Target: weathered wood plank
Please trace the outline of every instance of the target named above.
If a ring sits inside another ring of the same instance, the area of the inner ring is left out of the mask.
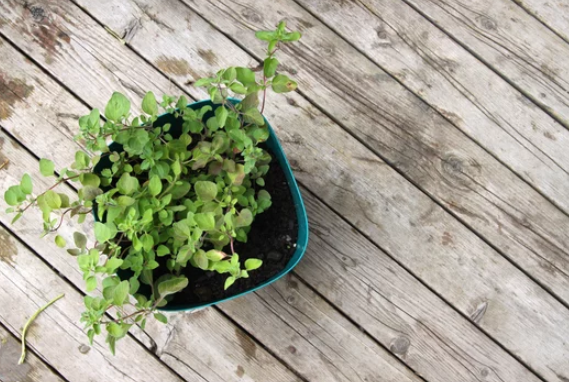
[[[255,334],[283,360],[294,367],[306,380],[327,382],[342,381],[383,381],[388,382],[421,381],[417,376],[397,363],[382,361],[394,357],[366,336],[324,300],[299,281],[297,277],[290,275],[266,288],[246,297],[221,304],[219,308],[235,319],[248,331]],[[306,256],[312,256],[310,251]]]
[[[18,361],[20,357],[21,349],[20,341],[10,333],[0,324],[0,381],[7,382],[19,382],[23,381],[34,382],[63,382],[65,381],[50,369],[42,360],[37,357],[33,351],[28,350],[26,356],[26,360],[24,364],[18,366]]]
[[[63,89],[30,63],[26,63],[14,50],[7,46],[0,46],[0,50],[13,60],[7,68],[0,66],[0,72],[13,78],[27,79],[26,86],[34,89],[25,100],[19,100],[13,107],[10,118],[0,122],[6,129],[14,132],[27,143],[35,142],[36,153],[42,156],[53,158],[58,168],[63,167],[72,161],[74,151],[77,147],[71,137],[77,132],[77,128],[59,122],[56,116],[66,113],[70,119],[74,116],[86,114],[88,110]],[[259,350],[257,358],[251,357],[229,336],[223,336],[215,339],[215,345],[207,349],[190,347],[186,350],[186,354],[192,354],[192,360],[177,359],[164,359],[170,366],[189,380],[199,379],[209,370],[214,368],[224,381],[241,380],[233,371],[238,364],[246,368],[250,377],[254,379],[269,378],[275,381],[288,381],[297,380],[293,374],[275,358],[270,356],[263,349]],[[14,227],[16,233],[53,266],[79,288],[84,289],[84,283],[74,259],[55,246],[53,242],[40,238],[41,224],[40,214],[25,214]],[[38,180],[36,190],[45,189],[50,186],[51,181],[43,179],[39,173],[37,160],[20,148],[18,144],[3,133],[0,133],[0,158],[8,159],[11,163],[1,171],[0,189],[4,190],[11,184],[15,184],[25,171]],[[213,337],[206,329],[210,327],[216,328],[219,333],[226,332],[235,333],[236,327],[218,312],[212,311],[207,317],[191,316],[190,321],[185,326],[192,334],[193,340],[205,342]],[[159,352],[168,344],[164,335],[172,330],[161,325],[148,325],[146,332],[156,343]],[[60,233],[68,242],[72,242],[72,233],[79,228],[76,224],[71,223],[62,225]],[[40,104],[43,96],[57,94],[57,104]],[[9,224],[11,218],[2,213],[0,220],[5,224]],[[38,131],[37,126],[42,126],[41,136],[34,136]],[[88,223],[87,227],[88,237],[93,238]],[[193,365],[196,369],[188,369],[184,362]],[[49,145],[45,144],[44,135],[51,140]],[[64,187],[64,191],[74,193],[69,187]],[[118,344],[118,352],[123,351],[122,344]],[[7,207],[2,199],[0,209]],[[210,381],[217,381],[219,377],[211,377]],[[49,117],[53,117],[52,121],[48,122]],[[12,73],[15,69],[19,74]],[[214,363],[210,360],[219,360]]]
[[[65,297],[38,316],[26,337],[27,344],[69,381],[179,381],[181,380],[144,348],[129,337],[124,338],[119,352],[113,357],[110,353],[102,337],[96,340],[92,346],[88,346],[88,340],[78,321],[83,307],[83,296],[25,247],[6,230],[0,226],[0,307],[0,322],[13,333],[19,333],[26,320],[41,306],[58,294],[65,293]]]
[[[562,337],[569,331],[560,329],[567,323],[566,311],[563,307],[460,224],[348,135],[298,95],[292,93],[289,104],[270,101],[268,117],[274,123],[301,180],[376,241],[381,243],[403,263],[455,305],[462,313],[469,314],[476,300],[485,299],[493,301],[489,306],[500,307],[508,322],[493,320],[483,321],[483,327],[519,356],[548,373],[566,374],[561,360],[567,341]],[[188,80],[189,68],[203,74],[213,71],[212,64],[224,65],[223,57],[231,57],[231,64],[246,64],[252,60],[221,35],[212,32],[198,15],[189,15],[170,2],[163,10],[173,9],[177,11],[172,23],[181,15],[189,17],[184,23],[192,25],[193,41],[205,44],[192,51],[201,53],[201,60],[188,61],[192,50],[185,45],[185,38],[172,31],[167,33],[158,29],[149,19],[138,31],[151,30],[153,43],[140,50],[161,64],[174,62],[183,66],[162,65],[176,81]],[[26,46],[26,51],[86,101],[97,106],[103,101],[93,96],[89,89],[94,78],[110,81],[115,78],[104,68],[98,67],[97,71],[81,70],[72,65],[61,70],[63,64],[51,65],[44,59],[45,49],[27,40],[19,46]],[[114,62],[118,67],[131,60],[129,51],[106,33],[97,32],[90,21],[82,19],[85,29],[90,29],[89,39],[80,43],[86,46],[94,39],[100,55],[118,58],[129,56]],[[68,81],[66,74],[70,71],[82,72],[81,82]],[[547,338],[547,348],[552,351],[545,356],[543,350],[529,344],[541,343]],[[72,20],[81,17],[70,7],[66,7],[65,17]],[[66,52],[61,48],[52,58],[64,63]],[[116,68],[115,74],[131,87],[137,87]],[[4,25],[3,33],[10,32],[10,38],[17,41],[21,36]],[[177,44],[162,44],[161,35],[175,39]],[[201,29],[213,33],[200,39]],[[124,18],[130,22],[137,21],[138,17]],[[139,62],[141,72],[148,68]],[[156,10],[145,9],[156,17]],[[519,290],[528,291],[528,295],[520,295]],[[172,28],[167,19],[161,21]]]
[[[335,31],[442,114],[461,130],[563,209],[569,213],[569,152],[565,149],[569,144],[569,131],[514,89],[508,83],[406,4],[399,0],[367,0],[365,5],[359,2],[346,2],[336,6],[317,0],[300,0],[299,3]],[[293,19],[314,23],[314,18],[306,20],[306,16],[292,0],[278,0],[275,8],[286,9]],[[306,31],[307,35],[332,33],[317,22]],[[297,27],[302,27],[303,23],[298,21]],[[263,15],[263,9],[256,8]]]
[[[478,0],[473,2],[425,0],[403,0],[418,10],[432,22],[459,41],[484,62],[502,75],[534,101],[548,111],[567,126],[569,126],[569,70],[564,64],[569,58],[569,45],[562,39],[510,0]]]
[[[529,13],[539,20],[567,41],[569,42],[569,4],[562,0],[553,0],[549,1],[537,0],[512,0],[523,8]]]

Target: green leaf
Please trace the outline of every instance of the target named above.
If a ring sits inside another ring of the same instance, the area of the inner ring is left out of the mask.
[[[89,186],[97,188],[99,187],[101,182],[99,177],[95,174],[91,173],[82,173],[79,178],[80,181],[83,186]]]
[[[233,285],[236,280],[236,278],[232,276],[229,276],[225,281],[224,286],[224,290],[226,290]]]
[[[104,243],[111,239],[114,236],[112,231],[107,225],[100,222],[95,222],[94,224],[94,228],[96,240],[100,243]]]
[[[122,195],[117,198],[117,202],[119,206],[127,207],[132,205],[137,201],[133,198],[128,196]]]
[[[270,41],[276,38],[276,33],[272,31],[258,31],[255,33],[255,37],[261,40],[266,41]]]
[[[119,324],[115,322],[112,322],[106,325],[106,327],[108,334],[114,338],[119,338],[124,336],[124,331],[120,324]],[[114,340],[112,346],[110,342],[109,344],[111,346],[114,348]]]
[[[118,92],[114,92],[111,98],[107,104],[105,108],[105,116],[108,120],[116,122],[127,116],[130,110],[130,102],[125,96]]]
[[[226,69],[225,69],[222,76],[222,79],[230,82],[235,80],[236,76],[236,70],[234,67],[230,67]]]
[[[125,301],[128,297],[130,286],[129,282],[125,280],[126,281],[120,281],[122,282],[118,285],[117,285],[113,292],[112,299],[113,297],[113,304],[121,306]]]
[[[48,177],[49,176],[53,176],[54,174],[54,168],[55,168],[54,164],[51,160],[42,158],[39,163],[40,169],[40,173],[44,176]]]
[[[244,111],[244,118],[245,122],[250,123],[252,123],[256,125],[264,125],[264,119],[261,113],[260,112],[257,108],[250,108]]]
[[[218,107],[215,111],[215,116],[219,127],[222,128],[225,126],[225,123],[229,114],[227,109],[226,109],[223,105]]]
[[[213,249],[206,252],[206,257],[210,260],[216,262],[223,260],[223,259],[228,256],[222,251],[216,250],[213,250]]]
[[[31,177],[26,173],[27,174],[24,174],[20,183],[20,189],[23,193],[27,195],[31,194],[33,190],[33,186]]]
[[[78,170],[82,170],[89,167],[90,162],[90,158],[85,152],[81,151],[77,151],[75,155],[75,168]]]
[[[294,91],[297,87],[297,83],[289,78],[285,75],[281,74],[279,74],[274,77],[272,84],[272,89],[277,93],[282,93]]]
[[[130,195],[137,191],[139,187],[139,182],[137,178],[131,176],[127,173],[123,173],[121,177],[117,183],[117,187],[120,193],[124,195]]]
[[[279,64],[279,62],[276,58],[272,57],[271,57],[264,60],[264,64],[263,67],[264,71],[264,75],[268,78],[273,77]]]
[[[232,91],[238,94],[246,94],[247,92],[247,88],[241,84],[236,82],[235,82],[230,85],[231,92]]]
[[[140,239],[143,245],[143,247],[146,252],[150,252],[154,245],[154,240],[152,235],[145,233]]]
[[[160,297],[162,297],[176,293],[182,290],[187,287],[188,283],[188,279],[185,277],[176,277],[160,282],[157,287]]]
[[[255,74],[251,69],[244,67],[236,67],[236,79],[243,84],[246,85],[257,82],[256,81]]]
[[[115,257],[112,257],[108,259],[105,265],[106,270],[107,268],[107,273],[113,273],[123,264],[123,260]]]
[[[147,92],[143,99],[142,104],[142,109],[145,113],[153,116],[157,114],[158,112],[158,108],[156,99],[153,93],[154,92],[148,91],[150,92]]]
[[[253,216],[252,212],[248,209],[247,210],[246,208],[241,210],[238,216],[236,217],[235,222],[235,227],[244,227],[249,226],[252,224],[253,220]]]
[[[159,245],[156,251],[158,257],[162,257],[165,256],[170,253],[170,249],[167,247],[163,245]]]
[[[286,33],[281,37],[281,39],[282,41],[287,42],[291,42],[298,41],[301,37],[302,36],[300,32],[296,31],[292,31],[294,32]]]
[[[196,194],[201,201],[207,202],[213,200],[217,195],[218,190],[216,184],[212,182],[208,181],[197,181],[194,186]]]
[[[209,261],[204,250],[199,249],[192,257],[191,260],[192,265],[193,265],[203,270],[207,270],[209,266]]]
[[[150,179],[148,186],[149,191],[152,196],[156,196],[160,194],[162,190],[162,183],[160,179],[157,175],[153,175]]]
[[[160,313],[155,313],[154,316],[155,319],[160,322],[166,324],[168,323],[168,319],[167,318],[164,314]]]
[[[91,186],[86,186],[82,188],[80,188],[78,193],[80,198],[86,201],[93,201],[97,196],[102,194],[103,192],[100,188]]]
[[[59,194],[52,190],[48,190],[44,195],[45,201],[47,205],[48,206],[52,209],[57,209],[61,207],[62,202],[60,197]]]
[[[97,281],[96,277],[92,276],[91,276],[86,279],[86,291],[89,292],[90,292],[96,289],[97,287]]]
[[[63,248],[67,245],[66,241],[62,236],[58,235],[55,238],[55,242],[58,247]]]
[[[263,262],[259,259],[250,258],[245,261],[245,268],[247,271],[251,271],[257,269],[261,267]]]
[[[201,78],[196,81],[195,81],[193,85],[197,87],[200,87],[209,85],[216,79],[210,78]]]
[[[87,243],[87,237],[83,234],[79,232],[74,232],[73,236],[75,245],[79,248],[82,249],[83,249],[86,247]]]
[[[172,163],[171,167],[173,172],[175,176],[179,176],[181,173],[181,166],[179,161],[176,161]]]
[[[205,231],[207,231],[215,229],[215,214],[212,212],[208,212],[206,213],[199,213],[195,214],[194,219],[196,222],[199,228]]]
[[[17,213],[14,217],[11,222],[11,224],[13,224],[17,221],[22,217],[22,213]]]
[[[15,206],[22,202],[21,201],[25,200],[25,196],[22,192],[20,186],[12,186],[8,188],[4,194],[4,198],[7,204],[11,206]]]

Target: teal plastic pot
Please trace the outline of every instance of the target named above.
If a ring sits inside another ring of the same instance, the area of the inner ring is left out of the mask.
[[[308,242],[309,234],[307,214],[301,194],[283,149],[274,131],[269,122],[265,119],[268,128],[270,133],[269,138],[266,143],[273,156],[273,160],[272,165],[278,164],[284,171],[289,189],[292,195],[298,223],[298,235],[295,252],[284,269],[269,279],[253,288],[238,294],[222,299],[200,304],[180,304],[168,305],[159,309],[165,311],[187,311],[198,310],[219,303],[237,298],[253,292],[270,284],[281,278],[289,272],[296,266],[303,256],[306,250]],[[169,114],[162,114],[154,124],[154,126],[161,126],[167,123],[172,123],[171,133],[175,134],[176,127],[174,123],[175,119],[173,115]],[[103,169],[108,168],[112,165],[109,159],[105,157],[94,168],[94,173],[100,173]],[[193,109],[198,109],[209,104],[215,109],[216,106],[209,100],[204,100],[187,105]],[[113,142],[109,146],[110,150],[119,152],[123,150],[121,145]],[[234,99],[228,99],[235,104],[241,101]],[[95,220],[97,220],[96,209],[94,209]],[[254,235],[254,231],[250,231],[250,235]],[[208,118],[207,114],[203,118]]]

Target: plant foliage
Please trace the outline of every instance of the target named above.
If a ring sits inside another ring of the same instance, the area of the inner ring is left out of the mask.
[[[47,159],[40,159],[40,173],[55,180],[52,187],[34,196],[32,178],[25,173],[20,183],[7,189],[4,196],[15,221],[33,205],[42,211],[44,234],[57,232],[66,215],[82,223],[89,214],[95,214],[94,233],[96,242],[91,244],[83,233],[75,232],[68,253],[75,256],[89,292],[98,290],[102,293],[84,298],[86,310],[81,317],[90,339],[105,331],[108,344],[114,354],[116,341],[125,336],[134,323],[143,328],[149,315],[164,323],[168,319],[156,310],[166,305],[172,296],[187,287],[188,280],[182,271],[188,266],[226,274],[225,288],[262,266],[261,259],[247,259],[243,264],[234,250],[234,241],[246,242],[255,216],[271,207],[271,196],[263,187],[272,156],[258,145],[270,137],[262,114],[268,87],[278,93],[294,91],[298,85],[285,75],[277,73],[279,63],[274,54],[282,43],[300,39],[299,32],[287,32],[282,21],[274,31],[258,31],[256,37],[268,43],[267,55],[260,74],[247,67],[232,67],[220,70],[214,76],[197,80],[193,85],[206,88],[214,105],[193,109],[185,96],[175,97],[165,95],[159,103],[152,92],[146,93],[141,106],[143,114],[133,116],[130,100],[120,93],[114,93],[104,109],[104,120],[97,109],[79,119],[80,132],[77,137],[87,151],[77,151],[73,164],[56,172],[54,163]],[[66,193],[58,192],[56,187],[67,181],[77,183],[78,197],[73,201]],[[176,132],[170,123],[157,124],[160,112],[170,114],[180,123]],[[59,234],[53,239],[60,248],[69,244]],[[230,101],[229,96],[242,96],[241,102]],[[138,293],[142,285],[146,285],[150,293]],[[112,308],[117,318],[111,319],[106,313]],[[108,166],[96,166],[102,159]]]

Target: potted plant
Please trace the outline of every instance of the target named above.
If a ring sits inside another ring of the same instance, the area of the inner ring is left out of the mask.
[[[103,121],[97,109],[79,119],[80,132],[76,138],[95,156],[78,150],[73,164],[55,173],[53,161],[40,159],[40,172],[44,176],[57,178],[53,186],[34,197],[32,178],[26,173],[18,185],[10,186],[4,196],[15,221],[32,206],[38,206],[43,215],[44,234],[58,231],[65,217],[77,218],[80,224],[93,213],[95,243],[89,245],[86,235],[74,232],[74,246],[66,251],[76,257],[89,293],[100,288],[101,295],[84,297],[86,311],[80,316],[90,339],[103,332],[113,353],[116,341],[125,336],[131,326],[138,323],[143,329],[149,315],[164,323],[168,319],[158,310],[190,310],[200,308],[251,292],[276,280],[294,267],[304,253],[309,238],[306,214],[298,188],[281,147],[272,129],[262,114],[268,88],[277,93],[294,91],[298,85],[285,75],[277,73],[278,61],[275,56],[280,44],[298,40],[301,33],[285,31],[285,22],[280,22],[275,31],[258,31],[255,36],[268,43],[267,56],[258,71],[243,67],[232,67],[219,70],[214,77],[198,79],[193,85],[207,87],[211,99],[190,104],[185,97],[164,96],[160,104],[149,91],[142,101],[143,114],[133,117],[129,100],[120,93],[114,93],[105,108]],[[65,193],[58,193],[56,187],[67,181],[77,182],[78,198],[72,202]],[[56,234],[55,244],[66,248],[66,239]],[[107,312],[114,308],[116,318],[108,318]]]

